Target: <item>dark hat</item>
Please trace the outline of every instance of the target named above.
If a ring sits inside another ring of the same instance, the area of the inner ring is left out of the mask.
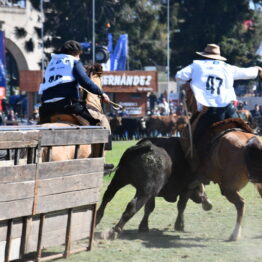
[[[69,40],[65,42],[60,51],[60,53],[66,54],[70,54],[75,55],[73,54],[81,53],[82,49],[81,44],[78,42],[74,40]]]

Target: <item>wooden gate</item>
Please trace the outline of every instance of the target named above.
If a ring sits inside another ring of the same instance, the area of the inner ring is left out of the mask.
[[[0,129],[0,150],[4,149],[3,153],[7,152],[7,160],[0,161],[0,261],[8,261],[23,258],[29,256],[38,261],[42,261],[62,257],[66,257],[70,254],[84,250],[91,250],[96,211],[96,204],[99,200],[103,174],[104,157],[102,157],[104,145],[108,138],[108,131],[101,127],[85,127],[45,128],[37,126],[32,128],[22,127],[6,127]],[[41,162],[41,148],[48,147],[50,154],[53,146],[62,146],[65,145],[75,145],[75,159],[71,160],[55,162]],[[94,150],[98,154],[84,159],[77,159],[80,144],[91,144],[101,150]],[[64,244],[64,250],[59,253],[52,253],[46,254],[43,249]],[[86,247],[71,248],[76,241],[85,238],[89,239]]]

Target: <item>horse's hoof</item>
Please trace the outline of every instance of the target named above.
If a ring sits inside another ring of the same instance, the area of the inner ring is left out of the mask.
[[[237,235],[232,234],[228,240],[228,242],[236,241],[240,239],[240,236],[235,236]]]
[[[212,209],[212,205],[211,201],[207,200],[203,202],[202,201],[202,206],[203,210],[208,211]]]
[[[114,240],[118,238],[119,233],[117,232],[113,229],[109,230],[101,232],[101,239],[108,240]]]

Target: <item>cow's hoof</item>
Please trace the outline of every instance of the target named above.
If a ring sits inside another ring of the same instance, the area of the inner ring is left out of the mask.
[[[110,229],[112,230],[109,230],[101,232],[101,239],[108,240],[114,240],[118,238],[119,235],[120,234],[113,229]]]
[[[149,227],[147,226],[139,226],[139,230],[138,228],[139,232],[144,233],[149,232]]]
[[[175,231],[185,232],[184,231],[184,224],[182,223],[177,223],[176,221],[174,229],[175,229]]]

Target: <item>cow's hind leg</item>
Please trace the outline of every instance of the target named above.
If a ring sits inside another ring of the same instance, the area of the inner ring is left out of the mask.
[[[144,215],[140,223],[139,227],[139,231],[142,232],[147,232],[149,231],[148,220],[149,216],[153,211],[155,207],[155,199],[154,197],[150,199],[145,205]]]
[[[104,194],[101,205],[97,211],[96,220],[96,224],[97,226],[100,222],[104,214],[104,209],[105,211],[106,206],[112,199],[118,190],[128,184],[127,182],[120,178],[121,177],[117,171],[115,175]]]
[[[240,196],[238,192],[226,191],[221,190],[222,194],[232,203],[234,204],[237,210],[237,218],[235,227],[229,239],[229,241],[234,241],[238,240],[241,236],[241,226],[243,218],[244,212],[244,199]]]
[[[148,194],[139,194],[137,193],[133,199],[129,202],[126,208],[126,209],[122,215],[122,216],[116,226],[111,229],[107,234],[108,235],[104,235],[104,238],[111,239],[116,239],[120,233],[121,233],[124,226],[139,210],[152,196],[148,196]]]
[[[189,199],[189,194],[186,192],[179,196],[179,200],[177,204],[178,213],[177,218],[176,220],[174,229],[177,231],[184,231],[184,211],[186,207],[186,205]]]
[[[262,197],[262,183],[258,183],[255,185],[261,197]]]

